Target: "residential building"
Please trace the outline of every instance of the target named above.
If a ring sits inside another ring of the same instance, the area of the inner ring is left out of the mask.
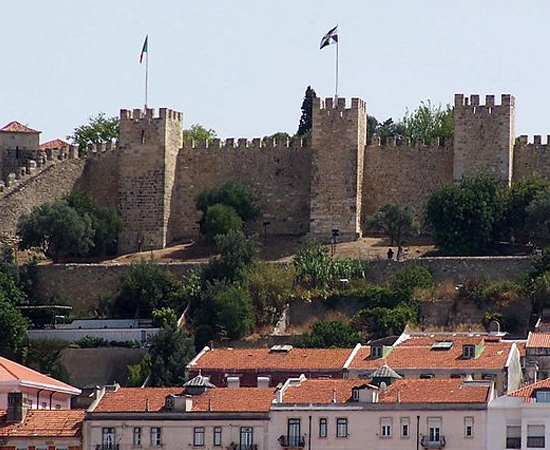
[[[213,349],[206,347],[187,365],[188,379],[201,374],[207,377],[215,386],[242,387],[274,387],[292,377],[297,377],[303,374],[308,378],[329,378],[340,379],[344,377],[347,366],[360,346],[353,349],[326,349],[294,348],[289,345],[277,345],[270,348],[254,349],[233,349],[229,348]]]
[[[381,345],[363,346],[355,353],[354,357],[347,367],[347,377],[368,379],[373,372],[385,364],[391,367],[404,378],[433,378],[437,379],[458,378],[470,378],[474,380],[494,380],[498,395],[518,389],[523,379],[521,360],[521,352],[518,343],[504,340],[502,336],[497,334],[470,332],[443,333],[439,332],[405,332],[391,345]]]
[[[123,450],[145,448],[151,449],[178,450],[185,448],[222,448],[232,450],[267,450],[269,413],[270,406],[274,396],[274,388],[244,388],[240,389],[216,388],[203,377],[198,376],[188,382],[185,387],[157,388],[121,388],[116,386],[102,390],[98,398],[88,409],[83,431],[84,449]]]
[[[548,448],[550,433],[550,379],[545,379],[536,383],[530,384],[507,395],[497,398],[490,402],[488,411],[487,450],[539,448]]]
[[[525,364],[526,380],[530,383],[534,383],[542,379],[550,378],[550,332],[530,332],[527,340],[525,354]]]
[[[284,450],[302,448],[321,450],[346,449],[390,450],[395,449],[420,449],[479,450],[485,449],[487,405],[494,395],[491,381],[476,382],[459,379],[402,379],[385,365],[369,383],[359,380],[308,380],[303,377],[288,380],[277,394],[270,415],[269,448]]]

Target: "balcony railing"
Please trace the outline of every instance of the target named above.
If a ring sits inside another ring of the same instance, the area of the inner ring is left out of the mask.
[[[305,436],[290,435],[286,436],[285,435],[281,435],[278,440],[282,448],[295,448],[300,449],[305,447]]]
[[[530,448],[544,448],[545,446],[545,438],[544,436],[536,437],[529,437],[528,435],[527,440],[527,447]]]
[[[256,444],[241,444],[231,443],[225,448],[228,450],[258,450],[258,445]]]
[[[442,449],[445,447],[446,443],[445,436],[439,436],[439,439],[430,439],[430,436],[423,436],[421,440],[421,445],[426,449]]]
[[[521,437],[507,437],[506,440],[506,448],[509,449],[520,449],[521,447]]]

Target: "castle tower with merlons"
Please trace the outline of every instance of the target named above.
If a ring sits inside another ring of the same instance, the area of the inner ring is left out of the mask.
[[[74,149],[60,150],[57,158],[42,158],[37,150],[0,148],[2,154],[22,154],[20,165],[0,183],[0,207],[9,213],[0,224],[0,240],[12,243],[18,217],[35,206],[54,199],[75,187],[88,190],[102,204],[117,207],[125,225],[118,242],[120,253],[164,247],[172,243],[197,238],[200,215],[195,206],[195,199],[202,190],[231,180],[249,185],[256,192],[262,215],[251,230],[271,236],[308,236],[329,242],[333,230],[340,230],[338,240],[354,240],[365,232],[365,219],[389,202],[412,207],[420,218],[423,214],[426,200],[433,191],[447,183],[458,182],[465,176],[489,174],[508,184],[535,175],[550,181],[550,137],[545,144],[540,137],[515,136],[515,98],[509,94],[502,95],[498,104],[493,95],[486,96],[483,103],[477,95],[456,94],[454,108],[454,139],[430,142],[388,139],[383,144],[377,136],[371,136],[367,145],[367,105],[362,99],[315,99],[311,145],[305,146],[300,140],[284,141],[238,138],[188,143],[182,143],[183,115],[170,109],[151,110],[121,110],[119,146],[99,146],[84,154]]]

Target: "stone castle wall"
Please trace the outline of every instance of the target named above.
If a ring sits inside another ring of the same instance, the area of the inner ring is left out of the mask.
[[[536,135],[530,143],[528,136],[520,136],[514,148],[513,175],[513,180],[518,181],[535,175],[543,179],[550,181],[550,135],[546,137],[546,143],[543,143],[541,135]]]
[[[204,142],[194,146],[187,143],[178,155],[169,227],[169,236],[173,240],[198,236],[197,222],[201,217],[195,206],[195,198],[205,188],[215,186],[231,180],[241,182],[251,187],[257,194],[262,214],[258,221],[258,233],[262,222],[270,222],[266,232],[281,235],[297,235],[307,233],[309,226],[309,202],[311,151],[297,142],[292,144],[269,141],[263,146],[259,138],[249,141],[240,138],[237,143],[232,139],[226,140],[223,146],[218,138],[208,145]]]
[[[366,146],[365,157],[365,183],[363,191],[363,204],[365,208],[366,215],[372,215],[388,202],[411,206],[417,215],[421,216],[424,208],[423,201],[436,189],[453,180],[453,147],[451,142],[441,147],[437,141],[427,146],[420,141],[411,146],[408,142],[402,145],[395,145],[395,140],[391,140],[385,145],[380,145],[379,140],[375,140],[372,145]]]

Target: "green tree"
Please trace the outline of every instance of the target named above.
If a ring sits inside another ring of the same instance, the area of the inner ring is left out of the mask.
[[[449,104],[444,108],[440,105],[434,106],[429,99],[425,102],[421,102],[421,104],[411,115],[407,112],[402,120],[402,122],[405,127],[405,133],[409,138],[423,141],[428,143],[434,139],[439,139],[443,141],[452,137],[454,132],[453,110]]]
[[[540,195],[546,193],[550,193],[550,182],[541,179],[537,177],[532,177],[527,179],[521,180],[513,183],[510,192],[510,196],[505,218],[508,230],[514,237],[517,242],[527,243],[530,239],[530,229],[526,228],[527,209],[533,200]]]
[[[88,144],[97,144],[109,142],[118,138],[119,134],[119,117],[106,117],[105,113],[100,113],[93,117],[89,117],[89,123],[78,127],[74,129],[73,134],[67,136],[74,144],[78,144],[81,151],[86,151]]]
[[[328,320],[323,320],[319,321],[314,324],[310,333],[306,333],[294,339],[293,344],[298,347],[311,348],[352,348],[362,341],[361,335],[353,328],[349,320],[337,319],[332,319]]]
[[[503,183],[490,177],[483,176],[468,178],[464,178],[459,185],[449,184],[434,192],[429,198],[427,204],[427,221],[433,228],[434,243],[442,253],[455,255],[485,254],[498,239],[502,230],[502,224],[507,205],[507,190]]]
[[[213,129],[208,129],[203,126],[199,124],[192,124],[190,128],[183,130],[183,141],[189,143],[193,142],[197,143],[203,141],[210,141],[216,138],[218,133]]]
[[[255,322],[257,326],[275,325],[280,318],[287,304],[293,293],[294,275],[293,267],[279,265],[262,262],[258,262],[250,267],[245,273],[243,283],[244,288],[252,300],[254,306],[255,316]]]
[[[390,281],[390,285],[393,290],[404,293],[407,295],[412,295],[415,289],[429,289],[434,287],[434,282],[432,274],[427,268],[415,264],[401,269],[395,273]]]
[[[20,354],[25,342],[27,331],[27,322],[22,316],[18,309],[9,302],[7,301],[0,300],[0,355],[13,359],[16,358]]]
[[[273,141],[278,145],[281,145],[286,144],[287,140],[288,142],[292,141],[293,137],[289,133],[281,131],[274,133],[270,135],[265,136],[262,138],[262,142],[265,146],[266,144],[269,139]]]
[[[20,249],[39,248],[55,262],[59,261],[60,257],[64,256],[85,254],[93,245],[93,237],[94,233],[91,216],[87,215],[81,215],[64,200],[58,200],[53,203],[48,203],[33,209],[30,214],[21,216],[16,232],[20,239]]]
[[[219,204],[233,208],[243,222],[256,220],[260,213],[260,209],[257,201],[257,197],[253,190],[247,185],[234,181],[230,181],[218,186],[204,189],[195,199],[197,209],[203,213],[199,223],[202,234],[205,234],[204,229],[208,209],[214,205]]]
[[[128,365],[128,374],[127,387],[141,387],[147,378],[151,370],[152,365],[151,358],[150,354],[146,354],[142,359],[139,364],[133,365]]]
[[[416,324],[418,321],[419,309],[416,304],[403,302],[392,308],[380,307],[366,308],[359,311],[353,319],[353,323],[356,328],[362,330],[364,334],[372,338],[382,337],[390,335],[400,334],[404,329],[407,324]]]
[[[395,138],[397,142],[401,140],[407,136],[406,126],[401,122],[394,122],[392,118],[388,118],[385,122],[377,123],[375,130],[375,134],[379,137],[382,144],[386,144],[389,137]]]
[[[375,230],[383,232],[390,240],[392,245],[398,245],[397,259],[399,260],[401,256],[404,243],[407,237],[418,235],[420,228],[419,224],[414,215],[413,211],[407,206],[402,207],[392,203],[388,203],[381,208],[376,214],[367,219],[367,225]]]
[[[185,289],[182,283],[166,268],[152,262],[141,262],[136,264],[132,264],[128,271],[123,278],[120,292],[115,301],[115,310],[120,317],[133,317],[140,315],[144,312],[151,313],[153,309],[159,309],[165,307],[171,308],[178,312],[183,312],[186,302]]]
[[[67,342],[59,340],[30,340],[26,351],[25,364],[44,374],[48,375],[65,382],[69,382],[69,375],[67,370],[61,361],[62,351],[70,346]]]
[[[151,340],[150,354],[151,360],[150,385],[155,387],[164,386],[181,386],[185,381],[185,369],[187,364],[193,357],[195,353],[194,345],[192,337],[188,336],[183,330],[173,326],[169,325],[162,328]]]
[[[303,136],[307,134],[311,131],[312,127],[313,111],[313,101],[317,96],[315,90],[309,86],[306,89],[303,102],[302,103],[301,110],[302,112],[297,133],[298,136]]]
[[[231,230],[236,231],[242,229],[242,221],[241,219],[233,207],[222,204],[215,204],[210,206],[209,206],[204,217],[204,220],[201,225],[201,233],[210,241],[214,241],[215,236],[227,234]]]
[[[550,191],[546,191],[538,194],[529,204],[525,211],[526,216],[525,223],[525,229],[536,243],[543,246],[550,244]]]

